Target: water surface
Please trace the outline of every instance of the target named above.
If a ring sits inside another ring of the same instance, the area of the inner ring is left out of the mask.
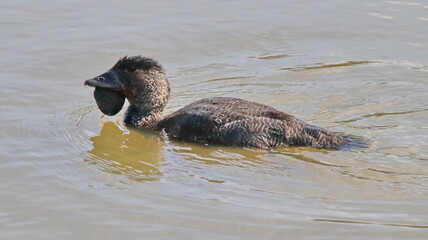
[[[24,1],[1,1],[0,6],[0,53],[0,109],[0,213],[1,239],[330,239],[426,239],[428,235],[428,149],[428,57],[428,4],[424,1],[207,1],[97,2],[77,1],[61,2],[47,0],[31,4]],[[191,144],[169,140],[156,135],[126,128],[122,123],[123,111],[114,117],[103,116],[96,107],[91,88],[83,87],[83,81],[107,70],[122,56],[138,54],[156,58],[164,65],[172,88],[172,96],[166,110],[167,114],[199,98],[220,96],[237,97],[267,104],[310,123],[335,131],[362,136],[372,140],[371,147],[362,151],[346,152],[318,150],[302,147],[276,149],[271,151]]]

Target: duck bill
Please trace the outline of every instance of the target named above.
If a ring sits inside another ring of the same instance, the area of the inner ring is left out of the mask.
[[[125,101],[125,97],[123,93],[123,88],[117,78],[115,73],[111,70],[103,74],[92,79],[86,80],[84,84],[88,86],[95,87],[94,93],[94,97],[96,101],[98,108],[105,114],[109,116],[115,115],[121,110],[123,106]]]
[[[116,74],[113,70],[110,70],[105,73],[101,75],[91,79],[86,80],[83,85],[94,87],[108,89],[114,91],[122,91],[124,90],[118,79],[118,78]]]

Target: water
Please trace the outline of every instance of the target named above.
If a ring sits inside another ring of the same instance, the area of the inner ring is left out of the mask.
[[[428,108],[426,102],[428,98],[428,3],[422,0],[406,1],[207,1],[95,2],[79,1],[59,2],[46,0],[31,4],[25,1],[1,1],[0,6],[0,65],[3,69],[0,73],[0,239],[353,239],[428,239],[428,149]],[[83,86],[83,81],[107,70],[122,56],[138,54],[157,58],[166,68],[172,89],[172,97],[166,110],[167,114],[188,103],[204,97],[225,96],[242,98],[268,104],[308,122],[332,130],[366,137],[373,141],[369,149],[355,152],[324,151],[307,148],[285,148],[268,151],[191,144],[163,139],[155,135],[128,129],[122,123],[123,112],[114,117],[103,116],[97,108],[90,88]]]

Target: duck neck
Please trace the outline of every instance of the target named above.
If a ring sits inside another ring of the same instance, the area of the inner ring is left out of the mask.
[[[139,108],[133,105],[130,105],[127,110],[125,114],[125,116],[124,123],[129,126],[142,128],[145,127],[149,127],[159,121],[162,117],[163,107],[162,109],[154,108],[143,108],[145,107]]]
[[[141,71],[133,75],[133,80],[129,82],[124,93],[125,96],[130,104],[126,112],[124,121],[126,125],[136,127],[149,127],[157,122],[161,119],[163,110],[167,103],[170,95],[170,88],[169,83],[163,71],[155,70],[148,71]]]

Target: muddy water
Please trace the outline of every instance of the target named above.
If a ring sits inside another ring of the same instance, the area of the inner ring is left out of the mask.
[[[428,239],[428,106],[428,3],[424,1],[191,1],[186,3],[175,1],[141,1],[89,3],[85,1],[47,2],[2,1],[0,5],[0,65],[2,69],[0,73],[0,239],[227,239]],[[166,111],[171,112],[188,103],[204,97],[232,96],[268,104],[308,122],[335,131],[363,136],[372,140],[370,148],[357,152],[324,151],[305,148],[284,148],[268,151],[190,144],[163,139],[155,135],[126,128],[122,123],[123,111],[114,117],[103,116],[96,107],[91,88],[83,87],[83,81],[108,69],[122,56],[139,54],[156,58],[165,66],[172,88],[172,97]]]

